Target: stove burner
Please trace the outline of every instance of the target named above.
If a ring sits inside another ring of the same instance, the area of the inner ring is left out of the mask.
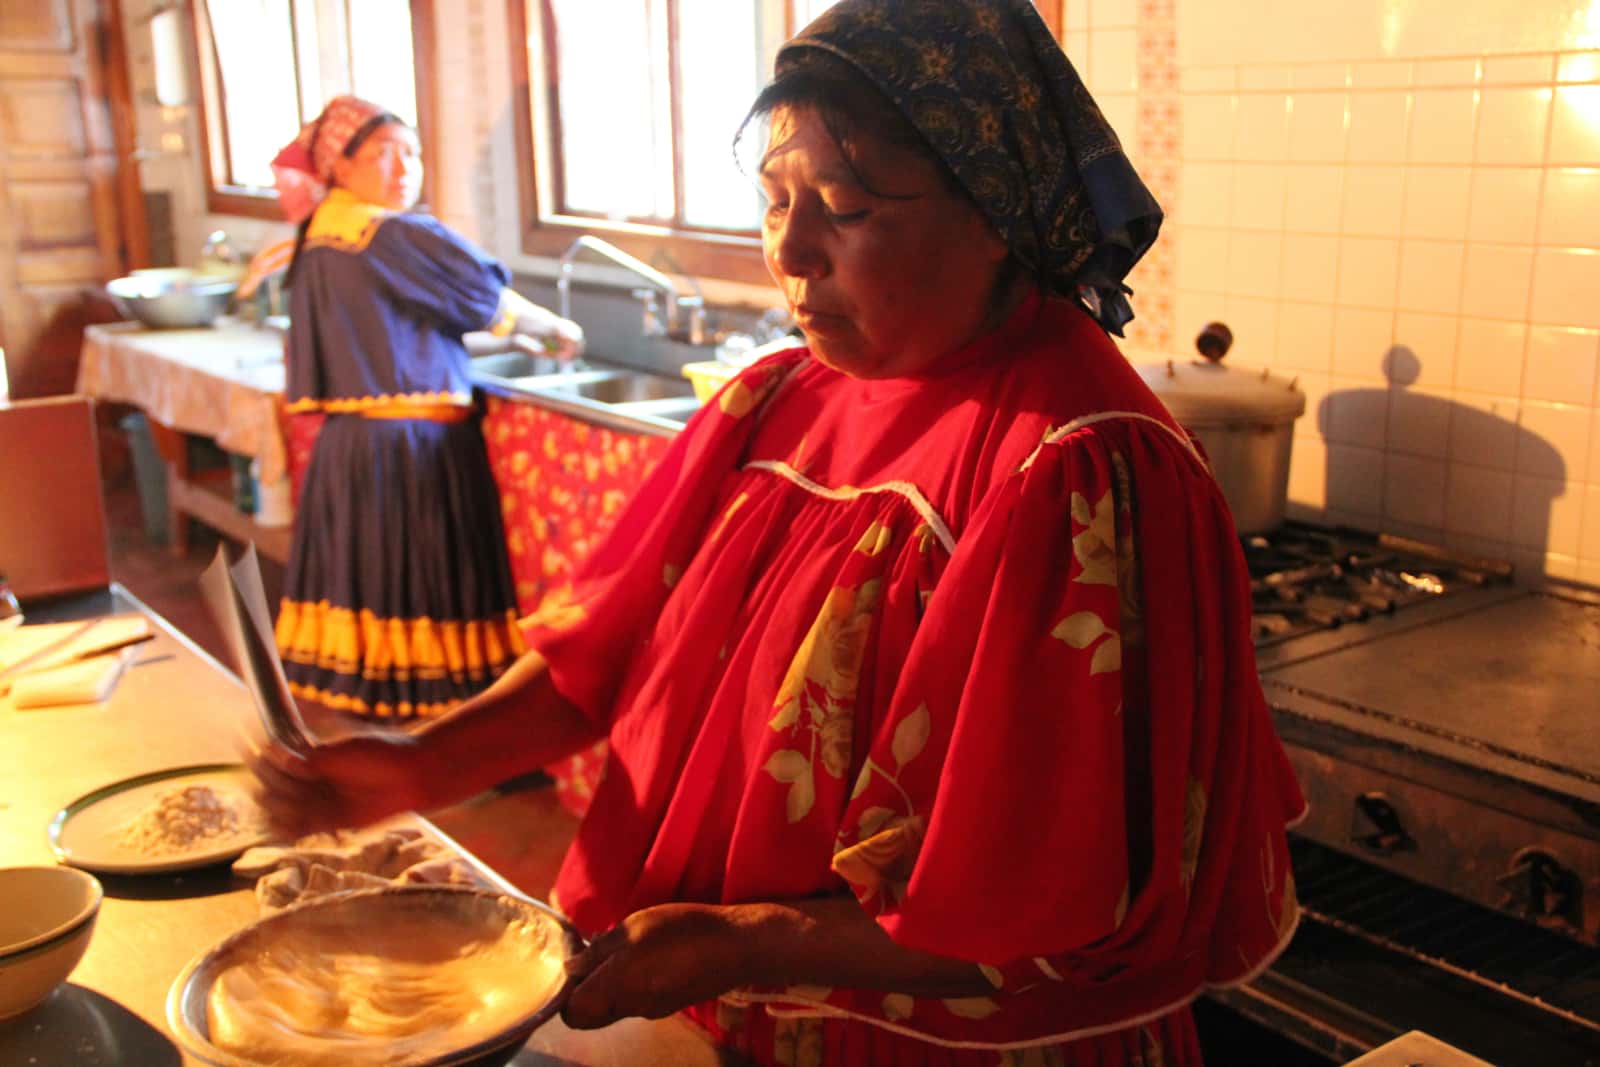
[[[1296,635],[1363,621],[1375,615],[1389,614],[1409,604],[1442,596],[1461,586],[1476,586],[1511,576],[1509,563],[1466,557],[1424,542],[1338,527],[1321,527],[1290,521],[1271,532],[1241,539],[1252,581],[1253,608],[1252,628],[1257,645],[1273,644]]]

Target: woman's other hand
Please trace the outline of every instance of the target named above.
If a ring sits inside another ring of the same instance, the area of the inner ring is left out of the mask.
[[[491,332],[506,333],[538,342],[539,347],[535,354],[566,361],[574,360],[583,353],[585,341],[583,329],[580,325],[526,299],[512,289],[506,287],[501,293],[499,313],[491,327]]]
[[[317,831],[365,826],[393,814],[427,806],[427,791],[419,766],[417,741],[405,733],[393,731],[359,736],[316,747],[302,755],[272,744],[250,753],[246,760],[257,779],[256,797],[275,833],[287,841]]]
[[[958,998],[993,994],[994,986],[976,964],[906,948],[894,942],[852,897],[843,895],[782,902],[750,902],[736,905],[666,904],[637,911],[598,937],[566,966],[577,982],[563,1012],[564,1022],[577,1029],[602,1027],[629,1015],[657,1018],[740,987],[810,985],[891,990],[918,996]]]
[[[564,362],[575,360],[582,355],[585,347],[585,336],[582,327],[577,323],[542,308],[534,307],[543,314],[534,317],[527,332],[544,344],[545,354]]]
[[[734,987],[751,983],[750,936],[742,921],[741,907],[697,904],[663,904],[636,912],[593,940],[585,951],[567,962],[567,972],[578,981],[563,1010],[563,1021],[575,1029],[596,1029],[628,1016],[662,1018],[687,1006],[709,1000]]]

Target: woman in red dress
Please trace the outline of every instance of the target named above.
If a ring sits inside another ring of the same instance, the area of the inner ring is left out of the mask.
[[[1284,828],[1304,807],[1258,685],[1249,631],[1250,595],[1236,532],[1203,457],[1106,337],[1130,317],[1121,278],[1153,240],[1161,215],[1028,0],[845,0],[788,43],[754,112],[770,128],[760,166],[766,259],[806,338],[743,371],[690,423],[581,576],[573,598],[524,622],[531,651],[498,684],[405,745],[365,738],[299,759],[274,751],[258,762],[276,818],[294,828],[368,821],[399,808],[434,806],[606,736],[607,769],[555,885],[555,902],[591,937],[565,1017],[575,1027],[686,1010],[719,1043],[768,1064],[1199,1064],[1190,1001],[1206,987],[1248,980],[1287,944],[1297,917]]]

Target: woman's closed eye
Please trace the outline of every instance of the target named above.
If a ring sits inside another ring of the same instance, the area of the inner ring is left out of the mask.
[[[853,210],[838,210],[824,205],[824,213],[829,222],[836,225],[848,225],[865,220],[870,215],[870,210],[865,208]]]
[[[848,204],[830,204],[824,197],[805,197],[802,202],[811,203],[828,225],[847,226],[866,220],[871,213],[871,208]],[[791,196],[775,196],[764,191],[760,194],[764,202],[764,215],[769,219],[784,218],[791,210]]]

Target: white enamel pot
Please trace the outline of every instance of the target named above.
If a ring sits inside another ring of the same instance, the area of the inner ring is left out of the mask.
[[[1230,331],[1218,322],[1207,326],[1196,342],[1203,359],[1137,365],[1137,370],[1180,423],[1200,440],[1241,534],[1265,533],[1277,527],[1284,519],[1294,423],[1305,411],[1306,399],[1293,380],[1265,372],[1226,367],[1220,361],[1233,340]]]

